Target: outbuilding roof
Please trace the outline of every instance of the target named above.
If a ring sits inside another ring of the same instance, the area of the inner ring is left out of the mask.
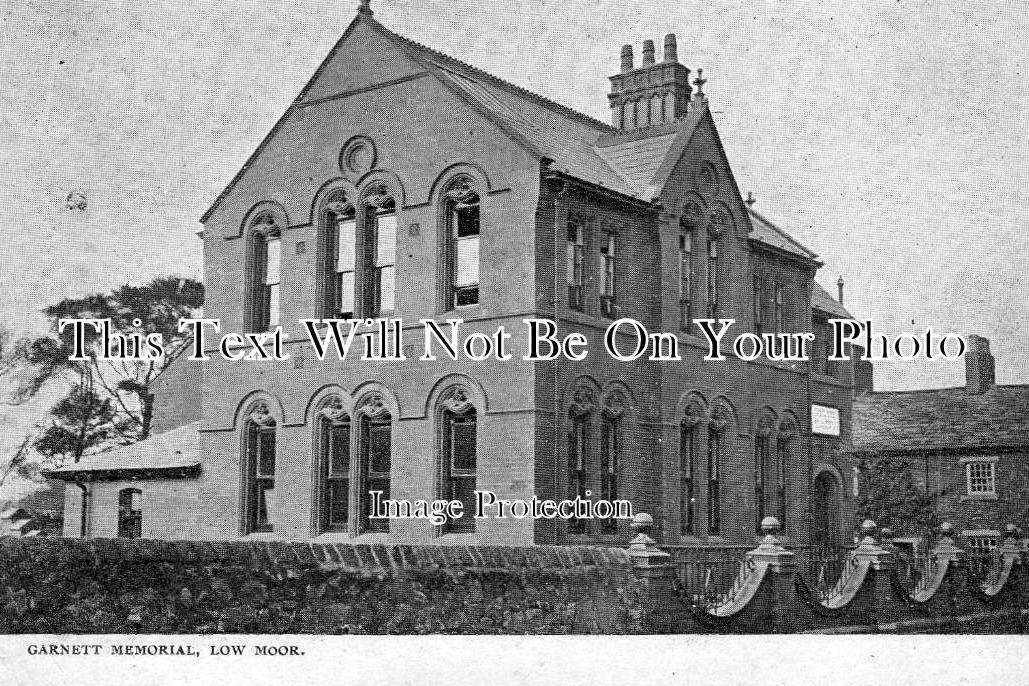
[[[95,480],[152,476],[196,476],[200,470],[198,421],[164,433],[158,434],[133,444],[108,451],[83,456],[78,463],[69,464],[43,472],[47,476],[68,481],[79,480]]]
[[[992,387],[982,394],[969,393],[964,387],[917,391],[865,393],[853,401],[853,442],[855,451],[870,452],[897,452],[1027,448],[1029,444],[1029,385],[1001,385]]]

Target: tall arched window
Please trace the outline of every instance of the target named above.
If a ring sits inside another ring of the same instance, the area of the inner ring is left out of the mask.
[[[723,435],[731,420],[730,412],[726,406],[720,402],[712,408],[711,415],[708,425],[708,439],[707,462],[708,472],[707,513],[708,535],[720,535],[721,531],[720,486],[721,456]]]
[[[689,405],[680,424],[680,532],[684,535],[696,535],[696,508],[697,490],[696,486],[697,430],[703,415],[703,409],[696,405]]]
[[[255,405],[247,418],[245,426],[244,495],[244,533],[272,531],[278,512],[275,495],[276,447],[276,422],[270,413],[266,403],[262,402]]]
[[[680,327],[684,332],[689,330],[693,316],[693,247],[695,232],[691,224],[684,222],[681,226],[681,231],[679,239],[679,293],[680,317]]]
[[[719,260],[718,245],[718,241],[716,237],[710,236],[708,242],[707,277],[708,318],[718,319],[719,309],[719,281],[718,266]]]
[[[444,298],[447,310],[480,303],[480,197],[467,177],[461,176],[451,182],[444,194],[445,236],[443,275],[445,287]]]
[[[363,402],[357,411],[360,423],[360,433],[358,439],[358,450],[359,462],[357,466],[358,502],[358,533],[369,532],[389,532],[389,519],[372,517],[372,492],[380,493],[380,500],[390,499],[392,439],[392,416],[384,404],[382,397],[378,395],[371,395]]]
[[[142,491],[137,488],[126,488],[119,491],[118,522],[118,538],[141,538],[142,532]]]
[[[774,426],[774,418],[766,414],[759,420],[755,435],[755,531],[761,534],[761,523],[768,510],[766,502],[769,496],[766,486],[767,473],[771,462],[772,433]]]
[[[366,210],[365,214],[361,274],[363,309],[359,316],[375,318],[392,313],[395,309],[395,263],[398,219],[396,202],[389,194],[385,184],[380,184],[365,198]]]
[[[250,273],[248,277],[250,289],[249,304],[249,318],[246,328],[252,332],[262,332],[274,329],[280,322],[281,241],[281,231],[272,215],[266,213],[257,217],[252,224],[250,231],[251,250]]]
[[[352,318],[355,312],[356,236],[356,210],[342,191],[335,191],[327,200],[324,207],[324,220],[321,254],[322,263],[321,276],[323,287],[322,317],[330,318]]]
[[[569,413],[568,458],[567,472],[568,496],[570,500],[587,499],[590,444],[590,417],[596,406],[593,392],[587,388],[578,388],[575,393]],[[568,533],[582,534],[588,531],[587,520],[573,517],[568,519]]]
[[[318,483],[319,531],[348,531],[350,503],[351,465],[350,453],[351,449],[351,420],[338,398],[333,398],[320,410],[319,445],[320,461]]]
[[[460,501],[463,505],[463,517],[449,520],[441,527],[441,533],[473,533],[475,528],[474,512],[477,471],[477,412],[464,388],[456,388],[443,396],[441,419],[441,445],[438,478],[440,499]]]
[[[788,474],[792,441],[795,433],[795,425],[785,419],[780,425],[777,440],[776,478],[777,486],[777,516],[780,522],[782,532],[785,533],[787,529],[788,489]]]

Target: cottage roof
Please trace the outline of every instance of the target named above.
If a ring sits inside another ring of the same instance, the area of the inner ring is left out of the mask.
[[[164,433],[158,434],[133,444],[108,451],[84,456],[77,463],[69,464],[43,472],[47,476],[68,481],[82,479],[106,479],[136,476],[195,476],[200,469],[198,421]]]
[[[866,393],[855,398],[853,405],[853,441],[855,450],[874,452],[904,452],[930,450],[953,450],[1026,448],[1029,444],[1029,384],[992,386],[983,394],[970,394],[964,387],[916,391]]]

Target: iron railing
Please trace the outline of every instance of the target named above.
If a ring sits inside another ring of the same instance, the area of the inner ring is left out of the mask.
[[[742,581],[753,568],[753,563],[745,557],[748,547],[730,547],[702,548],[669,546],[663,549],[671,555],[679,588],[690,604],[700,609],[709,610],[725,605],[733,600],[742,588]]]

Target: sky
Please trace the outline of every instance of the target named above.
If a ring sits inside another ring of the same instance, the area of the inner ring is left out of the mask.
[[[1025,209],[1029,198],[1029,78],[1029,3],[801,2],[782,3],[554,1],[373,0],[374,16],[388,28],[602,120],[609,121],[607,77],[618,70],[621,44],[633,43],[638,61],[643,40],[678,34],[679,60],[692,69],[703,67],[712,111],[740,189],[757,197],[755,209],[790,232],[826,263],[817,278],[834,295],[837,276],[844,275],[846,307],[885,334],[936,332],[980,333],[991,339],[1000,383],[1029,383],[1029,343],[1023,339],[1029,316]],[[0,176],[3,186],[0,220],[7,230],[0,258],[0,315],[18,329],[38,327],[42,305],[166,273],[202,277],[199,218],[291,102],[354,16],[357,0],[339,1],[13,0],[0,9]],[[962,385],[963,363],[938,362],[877,364],[876,389],[901,389]],[[86,195],[85,211],[65,207],[71,192]]]

